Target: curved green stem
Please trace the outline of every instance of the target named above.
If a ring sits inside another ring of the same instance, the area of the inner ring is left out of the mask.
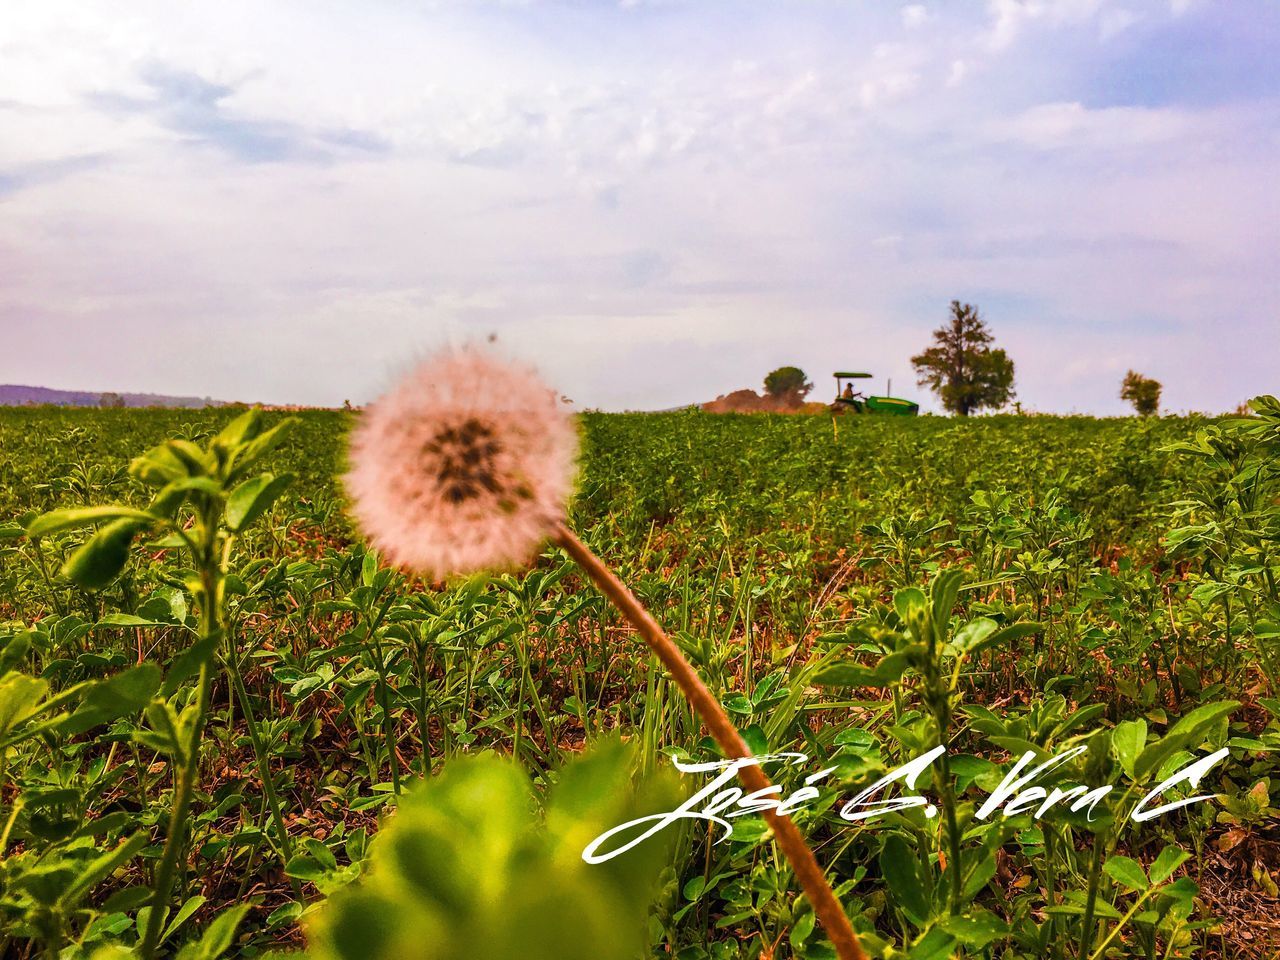
[[[947,754],[943,752],[940,759],[942,785],[942,804],[946,821],[950,861],[946,867],[951,879],[950,913],[955,916],[962,908],[963,882],[960,840],[960,832],[956,815],[956,800],[953,781]]]
[[[1082,960],[1088,955],[1088,951],[1093,939],[1093,931],[1097,899],[1099,891],[1103,853],[1103,841],[1096,834],[1093,838],[1093,852],[1087,890],[1085,910],[1082,923],[1078,955]]]
[[[396,751],[396,740],[390,700],[389,675],[387,671],[383,646],[375,631],[371,631],[374,649],[375,664],[379,679],[379,695],[382,717],[382,730],[388,753],[394,795],[399,796],[401,791],[399,760]]]
[[[243,680],[235,652],[231,651],[227,661],[237,699],[240,704],[256,758],[270,814],[277,833],[281,851],[286,863],[293,857],[293,846],[283,820],[281,804],[275,786],[269,763],[269,755],[257,724]]]
[[[150,912],[141,950],[142,960],[152,960],[158,947],[179,856],[184,845],[188,813],[195,790],[198,771],[199,755],[205,716],[208,706],[212,675],[210,661],[201,665],[196,719],[177,774],[174,803],[171,812],[162,858],[157,871]]]
[[[221,557],[217,554],[217,516],[210,505],[202,512],[200,528],[205,534],[198,550],[193,550],[193,558],[200,570],[201,590],[200,638],[210,649],[200,668],[195,713],[187,743],[182,745],[181,764],[175,775],[175,794],[160,864],[157,869],[149,914],[141,948],[142,960],[152,960],[159,945],[179,857],[185,845],[188,816],[197,784],[201,744],[210,702],[214,656],[212,650],[223,633],[223,615],[222,577],[231,547],[230,537],[223,546]]]

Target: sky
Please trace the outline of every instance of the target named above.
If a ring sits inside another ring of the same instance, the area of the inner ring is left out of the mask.
[[[1163,381],[1165,410],[1224,411],[1280,385],[1280,5],[1268,0],[1000,0],[938,3],[627,0],[623,2],[197,2],[6,0],[0,11],[0,382],[322,405],[372,400],[411,362],[441,347],[495,336],[504,352],[531,362],[580,408],[665,409],[754,386],[776,365],[800,365],[826,399],[834,369],[870,370],[874,386],[937,408],[910,368],[955,299],[975,304],[1016,365],[1018,399],[1031,411],[1123,414],[1118,384],[1129,367]]]

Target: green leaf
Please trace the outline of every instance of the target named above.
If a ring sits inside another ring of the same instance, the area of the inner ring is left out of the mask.
[[[250,524],[265,512],[279,495],[294,479],[292,475],[286,474],[276,477],[268,472],[245,481],[234,489],[228,497],[225,514],[228,527],[237,533]]]
[[[206,902],[206,898],[200,895],[196,895],[187,899],[165,929],[160,939],[160,943],[167,941],[183,924],[191,916]]]
[[[954,953],[955,938],[948,932],[939,927],[932,928],[918,941],[914,944],[907,955],[910,960],[952,960]]]
[[[752,724],[745,729],[740,729],[739,732],[750,751],[757,756],[769,753],[769,742],[766,734],[759,724]]]
[[[367,586],[372,585],[379,568],[379,558],[376,550],[370,549],[365,552],[362,562],[361,577],[362,585]]]
[[[52,511],[34,519],[25,527],[28,537],[37,538],[110,520],[129,519],[138,521],[148,525],[158,522],[158,518],[147,512],[119,505],[105,505],[92,507],[64,509]]]
[[[104,913],[125,912],[131,912],[148,903],[152,896],[152,891],[146,886],[136,885],[123,888],[115,892],[103,902],[102,909]],[[133,955],[129,953],[128,960],[134,960]],[[98,954],[93,954],[94,960],[98,960]]]
[[[995,855],[991,852],[980,852],[981,859],[973,864],[964,880],[962,891],[963,897],[967,900],[971,900],[984,890],[996,874],[997,866]]]
[[[955,777],[965,779],[972,780],[1000,769],[997,765],[988,760],[971,755],[963,754],[958,754],[949,758],[950,768]]]
[[[150,841],[146,831],[138,831],[114,849],[102,854],[87,864],[80,867],[74,879],[67,887],[60,897],[59,902],[63,909],[74,907],[91,888],[136,855]]]
[[[294,922],[302,913],[304,908],[302,903],[295,901],[288,901],[271,912],[266,919],[267,929],[273,929],[278,926]]]
[[[1164,896],[1168,897],[1190,909],[1193,905],[1200,888],[1191,877],[1185,876],[1161,888],[1160,893]]]
[[[1162,884],[1191,856],[1187,852],[1173,845],[1167,845],[1149,868],[1150,879],[1153,884]]]
[[[199,477],[207,475],[210,469],[209,458],[203,450],[193,442],[183,439],[172,439],[166,442],[165,446],[183,466],[187,475],[193,477]]]
[[[132,519],[115,520],[98,530],[92,537],[76,550],[63,566],[62,573],[68,579],[87,590],[96,590],[106,586],[120,573],[127,561],[132,540],[143,525],[140,521]]]
[[[313,838],[305,838],[300,845],[326,870],[331,871],[337,869],[337,861],[331,850],[323,843]]]
[[[288,434],[300,421],[298,417],[288,417],[274,427],[251,440],[241,448],[235,459],[235,466],[231,474],[231,479],[240,478],[252,463],[264,456],[282,442]]]
[[[261,410],[255,406],[234,418],[224,426],[214,439],[213,443],[230,449],[252,440],[260,433],[261,419]]]
[[[166,497],[176,493],[190,493],[194,492],[203,493],[216,497],[223,495],[223,486],[211,476],[200,475],[202,476],[185,477],[167,484],[157,495],[157,497]]]
[[[177,691],[181,683],[198,672],[200,668],[213,654],[221,637],[220,633],[198,639],[172,662],[165,677],[161,695],[167,698]]]
[[[141,729],[133,731],[133,739],[163,755],[181,761],[185,752],[180,731],[180,720],[173,708],[166,702],[156,701],[147,706],[145,713],[150,729]]]
[[[1099,716],[1105,713],[1108,705],[1100,703],[1078,708],[1070,713],[1055,727],[1051,739],[1056,740],[1067,736],[1074,730],[1089,723]]]
[[[814,675],[813,683],[820,686],[843,686],[858,687],[871,685],[873,676],[871,668],[856,663],[835,663],[824,668]]]
[[[813,683],[820,686],[887,686],[897,681],[911,665],[911,653],[903,650],[885,656],[872,668],[853,663],[836,663],[828,666],[815,675]]]
[[[160,668],[151,663],[143,663],[93,685],[87,690],[78,709],[58,725],[62,732],[69,735],[81,733],[96,725],[127,715],[141,712],[160,686]]]
[[[923,591],[915,587],[909,587],[896,592],[894,596],[894,608],[904,623],[909,623],[914,614],[925,609],[927,605],[927,600]]]
[[[1049,753],[1039,745],[1022,737],[998,735],[992,735],[988,738],[993,743],[1015,756],[1028,752],[1032,754],[1036,763],[1042,763],[1050,757]]]
[[[813,912],[806,912],[795,921],[789,935],[789,941],[794,951],[801,949],[812,934],[815,926],[816,917]],[[816,954],[801,953],[808,960],[810,956],[816,958]]]
[[[326,873],[325,868],[309,856],[298,854],[289,860],[285,866],[285,876],[309,882],[314,882],[324,877]]]
[[[166,484],[156,493],[148,507],[149,512],[157,516],[172,519],[176,516],[179,509],[191,493],[200,493],[213,497],[221,497],[224,489],[216,480],[208,476],[191,477],[184,476]],[[176,541],[181,544],[181,537]]]
[[[0,738],[7,737],[17,726],[36,712],[39,705],[48,692],[48,683],[44,680],[31,677],[18,673],[10,673],[0,680]]]
[[[96,623],[96,627],[127,628],[145,628],[174,626],[174,624],[161,621],[151,620],[127,613],[115,612],[104,615]]]
[[[951,613],[954,607],[965,576],[962,570],[950,569],[941,571],[935,576],[931,586],[931,604],[935,634],[940,640],[946,636]]]
[[[1126,856],[1120,855],[1112,855],[1103,866],[1104,872],[1114,880],[1131,891],[1145,890],[1151,884],[1141,865],[1136,861]]]
[[[1193,740],[1202,735],[1204,729],[1240,706],[1238,701],[1225,701],[1204,705],[1193,710],[1179,719],[1163,738],[1147,746],[1140,754],[1135,764],[1135,774],[1139,779],[1160,768],[1166,759],[1177,751],[1191,745]]]
[[[968,654],[983,648],[983,641],[996,631],[998,624],[989,618],[981,617],[965,624],[956,632],[951,642],[954,648],[963,653]]]
[[[915,854],[901,835],[894,833],[887,838],[879,858],[881,872],[897,906],[918,926],[923,926],[930,914],[929,905],[926,897],[924,880],[920,874],[920,864]]]
[[[163,487],[176,481],[180,481],[190,476],[185,464],[167,444],[162,444],[131,460],[128,473],[150,486]]]
[[[976,912],[965,915],[950,917],[943,921],[940,926],[962,943],[976,950],[981,950],[994,941],[1008,935],[1011,929],[1005,922],[990,912],[977,907]]]
[[[210,924],[197,943],[187,945],[178,955],[177,960],[217,960],[231,948],[238,928],[249,908],[249,904],[239,904],[220,913]]]
[[[1033,635],[1044,630],[1044,624],[1037,622],[1018,622],[1004,627],[989,636],[980,644],[968,652],[975,653],[996,646],[1002,646],[1010,644],[1025,637]]]
[[[1136,763],[1145,745],[1147,732],[1146,720],[1137,719],[1117,724],[1112,734],[1112,743],[1122,768],[1131,779],[1136,776]]]
[[[31,631],[24,631],[11,636],[0,652],[0,676],[18,668],[27,656],[31,648],[32,635]]]
[[[1191,598],[1201,604],[1208,604],[1219,597],[1232,592],[1234,588],[1231,584],[1215,583],[1203,583],[1191,591]]]

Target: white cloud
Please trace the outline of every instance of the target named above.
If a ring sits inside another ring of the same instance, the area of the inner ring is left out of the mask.
[[[1029,24],[1041,23],[1056,26],[1087,21],[1093,18],[1105,4],[1106,0],[987,0],[990,23],[986,44],[990,50],[998,52],[1008,49]]]
[[[921,79],[919,74],[912,72],[892,72],[864,81],[860,88],[860,100],[863,106],[870,109],[897,101],[915,91],[918,87]]]
[[[1143,19],[1141,14],[1125,8],[1116,8],[1103,11],[1099,18],[1099,38],[1104,42],[1112,39]]]
[[[1114,107],[1089,109],[1078,102],[1062,102],[1038,105],[1007,120],[998,121],[993,129],[1007,136],[1039,149],[1066,148],[1107,151],[1137,146],[1150,147],[1184,137],[1194,125],[1192,118],[1178,110],[1131,107]]]
[[[931,15],[927,7],[921,4],[910,4],[903,7],[901,11],[902,23],[905,29],[911,30],[924,25],[931,19]]]

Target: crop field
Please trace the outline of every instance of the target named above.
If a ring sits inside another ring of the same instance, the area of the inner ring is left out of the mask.
[[[348,517],[341,480],[354,413],[134,410],[0,409],[0,955],[19,958],[254,957],[305,950],[315,960],[411,957],[406,944],[436,942],[439,957],[821,959],[837,956],[764,819],[748,811],[723,822],[685,817],[632,851],[595,866],[578,855],[595,836],[648,810],[671,810],[715,775],[672,768],[719,759],[718,748],[660,663],[561,548],[549,544],[530,569],[435,583],[393,567],[368,548]],[[1280,828],[1275,750],[1280,744],[1280,407],[1264,399],[1238,418],[893,418],[682,413],[581,415],[582,454],[569,523],[664,626],[756,753],[805,755],[766,768],[786,797],[826,769],[816,798],[792,810],[868,955],[914,959],[1272,957],[1280,955]],[[861,820],[841,814],[852,797],[941,744],[948,750],[911,785],[898,780],[875,800],[920,793],[930,800]],[[1037,802],[1014,805],[998,788],[1022,755],[1065,758],[1034,781]],[[1146,808],[1209,796],[1145,820],[1131,815],[1160,783],[1222,749],[1199,781],[1170,784]],[[1041,805],[1049,788],[1103,790],[1090,806]]]

